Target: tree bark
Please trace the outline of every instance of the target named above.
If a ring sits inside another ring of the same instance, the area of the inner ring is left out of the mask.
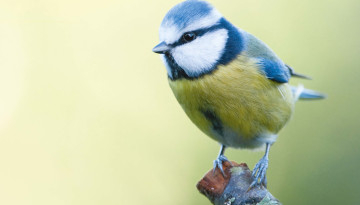
[[[251,171],[245,163],[238,164],[235,162],[223,162],[223,169],[225,173],[224,177],[218,168],[214,173],[212,168],[197,184],[197,189],[211,201],[215,205],[282,205],[264,186],[258,186],[253,188],[249,190],[249,187],[254,178],[251,175]]]

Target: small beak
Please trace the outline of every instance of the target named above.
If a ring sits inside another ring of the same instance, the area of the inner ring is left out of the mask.
[[[171,49],[170,45],[169,47],[164,41],[160,43],[153,48],[152,51],[159,54],[163,54],[167,52]]]

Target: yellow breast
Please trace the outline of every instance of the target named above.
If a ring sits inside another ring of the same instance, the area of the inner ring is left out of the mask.
[[[276,134],[286,123],[289,119],[292,113],[294,105],[294,101],[290,87],[287,83],[282,84],[269,80],[257,70],[256,63],[243,56],[241,56],[228,65],[219,67],[212,73],[204,76],[198,79],[190,80],[187,79],[169,80],[169,83],[178,101],[192,122],[200,128],[205,133],[212,138],[228,146],[248,148],[253,148],[261,146],[266,140],[260,140]]]

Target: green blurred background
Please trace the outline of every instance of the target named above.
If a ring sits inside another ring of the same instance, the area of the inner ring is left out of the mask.
[[[220,146],[200,132],[188,119],[176,101],[168,85],[165,69],[158,55],[151,53],[152,47],[158,43],[158,27],[167,10],[180,1],[168,0],[141,0],[135,1],[113,0],[90,1],[80,0],[1,0],[0,8],[0,204],[73,205],[158,204],[209,204],[208,200],[199,194],[195,187],[198,180],[210,169]],[[359,102],[360,52],[360,0],[309,0],[299,1],[277,0],[214,0],[209,1],[234,24],[254,34],[271,46],[283,60],[299,72],[313,76],[313,81],[292,80],[293,84],[303,83],[306,87],[322,91],[328,95],[328,100],[312,102],[299,102],[293,119],[281,133],[279,139],[270,152],[270,166],[268,172],[269,190],[285,204],[358,204],[360,197],[360,148]],[[239,162],[247,162],[252,168],[264,153],[229,149],[226,153],[229,159]]]

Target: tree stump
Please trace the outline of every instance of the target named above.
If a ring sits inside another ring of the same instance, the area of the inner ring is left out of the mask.
[[[251,175],[251,171],[245,163],[238,164],[235,162],[223,162],[223,169],[225,173],[224,177],[218,168],[214,173],[212,168],[197,184],[197,189],[211,201],[215,205],[282,205],[264,186],[258,186],[253,188],[249,190],[250,184],[254,179]]]

